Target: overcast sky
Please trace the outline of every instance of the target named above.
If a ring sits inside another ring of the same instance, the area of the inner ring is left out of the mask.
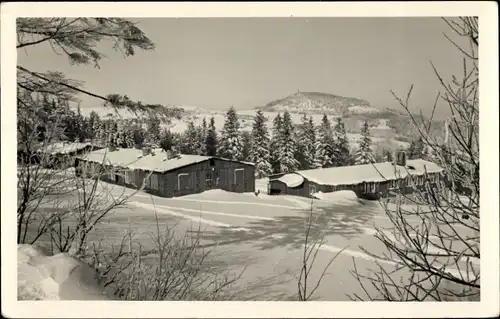
[[[150,18],[137,20],[141,29],[156,43],[156,51],[146,52],[140,51],[133,57],[125,58],[107,46],[101,47],[107,58],[100,63],[101,69],[69,65],[65,57],[56,55],[48,45],[42,45],[19,51],[18,63],[37,71],[58,70],[73,78],[85,81],[85,88],[98,94],[119,93],[147,103],[176,104],[222,109],[233,105],[239,109],[248,109],[288,95],[298,90],[321,92],[365,99],[375,106],[381,108],[397,106],[389,91],[391,89],[404,96],[411,84],[415,85],[413,97],[414,108],[428,110],[432,105],[439,87],[429,61],[433,62],[445,76],[460,75],[462,56],[444,37],[443,32],[449,33],[446,23],[438,18],[200,18]],[[81,96],[83,108],[101,105],[101,101]],[[442,116],[445,112],[444,108],[437,112]]]

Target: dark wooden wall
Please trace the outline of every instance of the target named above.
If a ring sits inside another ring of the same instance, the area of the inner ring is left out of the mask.
[[[426,179],[422,176],[417,177],[408,178],[397,180],[391,180],[380,182],[354,184],[340,185],[322,185],[305,179],[304,183],[298,187],[293,188],[287,187],[287,185],[279,180],[273,179],[269,181],[269,193],[273,193],[281,195],[292,195],[296,196],[309,197],[313,188],[315,188],[315,192],[321,192],[326,193],[345,190],[350,190],[356,193],[359,198],[376,199],[383,197],[388,197],[392,189],[393,190],[398,189],[406,194],[413,192],[417,189],[422,190],[426,181]],[[439,173],[434,174],[429,174],[427,181],[433,184],[439,179]],[[284,174],[276,175],[273,178],[278,178]]]
[[[101,180],[134,188],[141,187],[141,183],[145,181],[144,191],[160,196],[167,197],[174,197],[197,193],[212,189],[220,189],[233,192],[255,192],[255,170],[254,166],[238,162],[233,162],[215,158],[212,160],[208,160],[163,173],[146,171],[137,169],[133,170],[123,169],[101,177]]]

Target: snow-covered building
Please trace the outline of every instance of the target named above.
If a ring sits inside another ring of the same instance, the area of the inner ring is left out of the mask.
[[[18,147],[18,160],[35,164],[40,164],[48,168],[63,168],[72,167],[75,163],[75,157],[100,148],[90,143],[84,143],[60,141],[61,142],[45,143],[40,143],[28,154],[25,149]]]
[[[134,148],[128,149],[124,148],[120,149],[107,148],[92,152],[78,158],[77,173],[95,177],[101,168],[100,180],[133,188],[141,187],[144,181],[144,191],[163,197],[172,197],[198,193],[212,189],[220,189],[235,192],[255,192],[255,167],[252,163],[207,156],[180,154],[174,154],[170,151],[166,152],[162,149],[152,149],[148,148],[138,149]]]
[[[388,162],[369,164],[315,169],[298,171],[291,173],[286,173],[270,175],[268,189],[269,194],[284,194],[309,197],[318,192],[326,193],[344,190],[350,190],[355,192],[359,197],[370,198],[377,198],[387,196],[390,190],[396,188],[413,188],[423,186],[426,181],[437,182],[440,178],[443,169],[434,163],[420,159],[404,161],[407,163]]]

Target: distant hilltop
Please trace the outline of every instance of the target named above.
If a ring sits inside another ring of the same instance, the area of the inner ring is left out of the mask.
[[[296,113],[307,112],[335,114],[336,115],[347,116],[351,114],[372,113],[377,113],[381,111],[371,106],[369,102],[360,98],[345,97],[332,94],[316,92],[301,92],[299,91],[284,98],[278,99],[271,102],[262,107],[257,108],[269,112],[278,112],[287,110],[290,112]]]

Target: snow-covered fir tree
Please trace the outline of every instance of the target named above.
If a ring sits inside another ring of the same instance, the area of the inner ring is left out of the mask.
[[[89,116],[88,125],[88,132],[87,134],[91,140],[95,140],[97,138],[99,127],[100,119],[98,114],[94,111],[92,111]]]
[[[315,147],[317,138],[316,135],[316,127],[313,119],[310,115],[305,131],[305,138],[308,142],[305,155],[304,157],[307,165],[307,168],[310,169],[316,168],[315,164],[316,162],[316,149]]]
[[[427,158],[428,152],[428,148],[425,144],[422,137],[417,138],[419,139],[413,140],[411,142],[409,147],[406,151],[409,160],[410,159],[417,159],[421,158],[423,159]]]
[[[371,145],[372,141],[371,140],[368,122],[366,120],[362,126],[361,133],[361,138],[359,142],[359,146],[354,154],[353,159],[355,165],[367,164],[375,162]]]
[[[330,121],[325,113],[322,119],[321,125],[318,129],[315,146],[315,162],[314,167],[320,167],[325,168],[330,167],[334,164],[332,163],[333,155],[333,134]]]
[[[350,152],[349,141],[347,135],[346,128],[345,130],[345,125],[341,117],[338,117],[335,124],[333,137],[334,141],[334,146],[333,150],[334,154],[332,162],[333,166],[346,166],[350,165]]]
[[[279,145],[280,145],[282,136],[281,132],[282,118],[279,112],[273,120],[272,135],[270,142],[270,162],[272,167],[273,173],[279,173],[280,171]]]
[[[74,118],[74,123],[76,135],[76,140],[78,140],[78,142],[83,142],[85,141],[87,137],[86,133],[87,131],[86,126],[87,124],[84,117],[81,112],[80,103],[78,103],[77,107],[77,111]]]
[[[157,145],[159,144],[160,134],[161,129],[160,127],[161,121],[155,116],[150,116],[147,120],[147,126],[146,130],[147,134],[147,140],[150,144]]]
[[[258,110],[256,114],[252,128],[252,146],[250,152],[250,159],[255,165],[255,172],[256,178],[262,178],[267,176],[272,173],[272,167],[270,161],[270,152],[269,148],[270,142],[269,135],[266,123],[265,124],[266,120],[262,111]]]
[[[250,153],[252,145],[252,140],[251,133],[247,131],[242,131],[241,134],[241,139],[243,147],[242,152],[242,160],[245,161],[249,161],[250,159]]]
[[[307,124],[308,120],[308,119],[305,113],[304,113],[301,119],[301,123],[295,131],[296,150],[295,157],[296,159],[299,163],[299,169],[304,169],[307,167],[305,157],[306,149],[307,145],[307,141],[305,141],[305,128]]]
[[[216,156],[217,154],[217,150],[218,140],[217,133],[215,125],[215,121],[213,117],[211,117],[209,125],[207,131],[205,142],[206,155],[209,156]]]
[[[176,133],[172,133],[172,150],[182,154],[185,154],[185,137],[183,133],[179,133],[175,132]]]
[[[124,135],[125,144],[127,148],[134,148],[135,146],[133,129],[133,125],[128,125],[124,127],[123,135]]]
[[[111,120],[108,122],[107,133],[107,145],[110,146],[117,146],[117,142],[118,126],[116,122]]]
[[[280,172],[292,172],[297,170],[299,166],[299,163],[295,157],[297,146],[295,141],[294,126],[289,112],[285,110],[283,117],[281,125],[281,142],[278,147],[278,151],[280,162]]]
[[[105,145],[105,134],[106,136],[105,128],[105,124],[103,121],[99,121],[94,125],[96,126],[95,135],[95,140],[98,145],[103,146]]]
[[[218,152],[221,157],[234,160],[241,160],[243,157],[243,144],[241,138],[240,129],[240,125],[238,117],[234,107],[231,107],[226,114],[226,118],[221,135],[220,143]]]
[[[139,123],[134,125],[133,124],[132,132],[134,147],[138,148],[143,147],[146,141],[146,133],[141,123]]]
[[[171,151],[174,143],[173,136],[169,129],[164,129],[160,135],[160,141],[159,146],[165,151]]]
[[[116,142],[118,147],[123,148],[128,148],[128,146],[126,142],[126,134],[124,130],[120,131],[118,131],[117,136]]]
[[[316,137],[315,126],[312,117],[307,117],[305,113],[302,118],[302,122],[298,131],[297,129],[297,135],[296,139],[297,145],[297,155],[296,157],[300,164],[300,169],[308,169],[315,168],[314,164],[315,162],[315,147]]]
[[[200,132],[199,140],[200,150],[200,154],[203,155],[207,155],[206,141],[208,129],[207,124],[205,116],[202,121]]]
[[[186,129],[184,133],[184,138],[185,136],[184,144],[185,142],[183,149],[184,149],[183,153],[197,155],[199,151],[200,147],[199,142],[199,131],[195,125],[193,121],[189,121]]]

